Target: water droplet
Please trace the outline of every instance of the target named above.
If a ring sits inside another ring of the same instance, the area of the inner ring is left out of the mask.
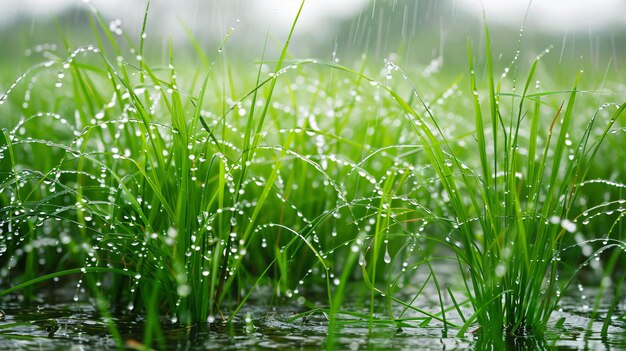
[[[391,257],[388,250],[388,246],[386,242],[384,258],[384,262],[388,264],[391,263]]]

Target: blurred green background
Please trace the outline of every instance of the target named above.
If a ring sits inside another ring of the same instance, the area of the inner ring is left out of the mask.
[[[492,33],[496,58],[503,66],[509,64],[521,48],[520,62],[528,61],[547,48],[553,47],[546,59],[551,70],[569,72],[573,69],[592,69],[595,75],[607,75],[613,78],[626,76],[626,19],[619,15],[626,6],[626,1],[618,0],[581,1],[547,0],[530,2],[526,0],[345,0],[308,0],[291,46],[293,58],[313,57],[326,60],[336,59],[348,65],[365,53],[372,63],[382,66],[384,58],[392,57],[399,65],[428,67],[456,72],[466,70],[466,40],[471,40],[479,57],[484,42],[481,35],[483,5]],[[197,59],[189,43],[188,31],[195,36],[210,57],[230,30],[234,28],[226,48],[231,62],[249,63],[260,58],[267,33],[269,50],[279,50],[300,1],[293,0],[245,0],[173,1],[153,0],[151,6],[148,27],[148,50],[155,60],[166,57],[170,41],[179,50],[189,50],[189,59]],[[123,35],[138,39],[146,1],[16,0],[3,0],[0,13],[0,87],[6,89],[7,84],[33,63],[42,61],[43,51],[64,57],[62,36],[66,37],[73,47],[87,43],[94,43],[88,16],[94,10],[100,11],[113,28]],[[521,42],[518,33],[526,22]]]

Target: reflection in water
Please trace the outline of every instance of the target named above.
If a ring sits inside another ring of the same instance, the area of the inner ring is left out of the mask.
[[[405,324],[399,329],[393,320],[385,322],[382,315],[370,332],[368,320],[356,318],[345,318],[340,321],[341,329],[334,345],[335,349],[366,350],[437,350],[521,351],[542,350],[620,350],[626,348],[626,336],[622,328],[612,327],[607,335],[602,335],[595,326],[588,332],[584,332],[590,320],[585,316],[579,316],[575,305],[564,305],[565,312],[558,312],[556,318],[565,318],[566,322],[559,328],[551,326],[543,339],[532,337],[512,337],[502,340],[484,337],[480,332],[469,333],[463,338],[457,338],[455,329],[446,331],[440,325],[420,326],[418,322]],[[294,315],[303,311],[301,307],[296,305],[284,306],[276,309],[253,302],[230,324],[219,321],[187,327],[164,321],[164,345],[166,349],[203,350],[282,349],[317,350],[325,346],[328,320],[323,313],[309,314],[305,317],[294,319]],[[109,330],[92,306],[83,303],[63,302],[42,296],[46,300],[55,302],[32,308],[22,308],[17,300],[2,306],[6,313],[5,320],[0,321],[0,349],[51,350],[67,349],[81,345],[85,347],[115,348],[115,341],[109,336]],[[143,338],[143,322],[140,317],[123,313],[116,316],[115,320],[128,346],[139,347]],[[58,322],[58,330],[50,336],[45,327]],[[344,308],[360,310],[347,304]]]

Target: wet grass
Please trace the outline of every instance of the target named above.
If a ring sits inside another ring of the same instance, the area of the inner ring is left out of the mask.
[[[163,318],[185,326],[241,318],[240,310],[257,290],[270,291],[272,304],[294,301],[328,317],[329,349],[346,323],[344,301],[355,300],[369,312],[358,314],[370,331],[379,323],[432,325],[463,337],[469,329],[500,342],[507,335],[544,335],[561,298],[583,270],[601,290],[595,302],[580,294],[590,313],[598,313],[602,291],[614,291],[614,299],[603,315],[605,333],[622,300],[624,238],[623,217],[624,159],[619,147],[624,144],[624,98],[579,89],[583,75],[574,69],[570,81],[544,92],[539,77],[541,55],[527,67],[516,59],[497,76],[489,44],[479,67],[468,44],[468,74],[450,78],[444,72],[432,75],[433,67],[405,70],[392,60],[385,61],[383,69],[365,58],[351,67],[312,59],[296,60],[289,57],[290,32],[276,58],[261,54],[260,64],[243,67],[229,66],[227,38],[208,55],[195,42],[199,63],[191,67],[171,49],[165,63],[144,57],[145,34],[138,41],[114,34],[96,11],[91,21],[95,44],[76,48],[63,36],[67,56],[46,55],[47,60],[19,76],[0,98],[4,126],[0,151],[0,252],[2,296],[19,291],[25,304],[33,299],[36,284],[76,278],[75,301],[89,299],[99,311],[119,346],[124,343],[111,311],[121,308],[145,317],[143,345],[164,345]],[[454,261],[459,279],[440,274]],[[428,90],[419,89],[412,79],[428,81]],[[430,304],[419,305],[424,291],[429,291]]]

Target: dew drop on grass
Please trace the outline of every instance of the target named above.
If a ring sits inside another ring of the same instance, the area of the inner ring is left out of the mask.
[[[563,219],[561,222],[561,226],[568,232],[570,233],[574,233],[576,230],[576,224],[573,222],[567,219]]]
[[[391,263],[391,257],[388,250],[388,240],[385,240],[385,247],[384,262],[388,264]]]
[[[190,289],[188,285],[184,284],[177,286],[177,293],[180,297],[184,297],[189,295]]]

